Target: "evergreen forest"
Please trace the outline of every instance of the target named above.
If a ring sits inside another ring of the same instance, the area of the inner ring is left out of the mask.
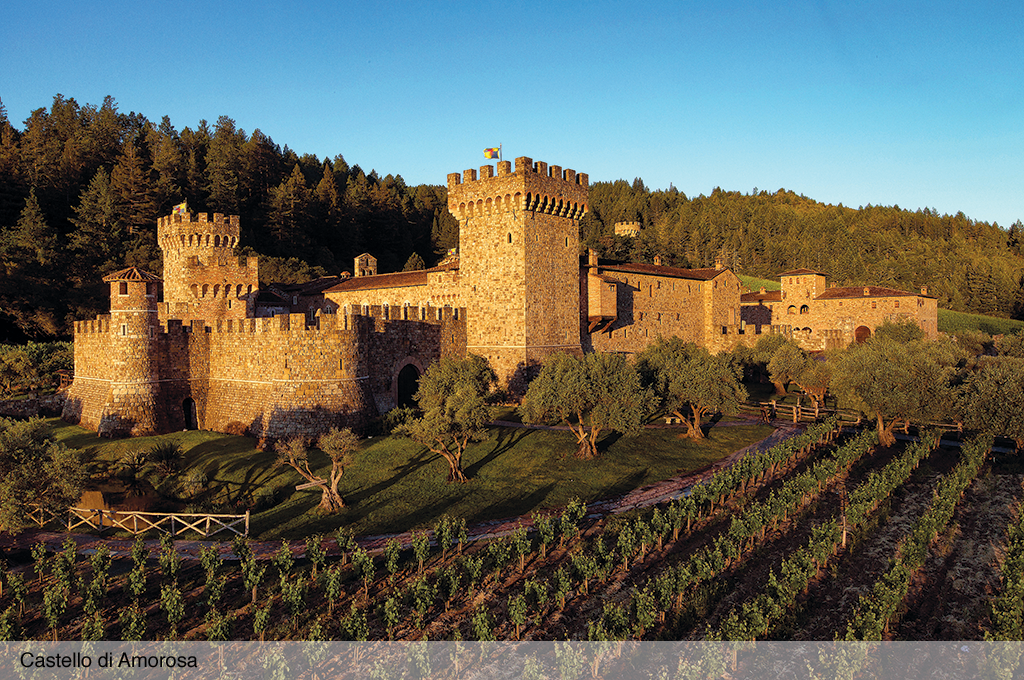
[[[280,145],[257,129],[248,133],[227,116],[178,130],[165,115],[158,124],[139,112],[122,113],[109,95],[100,105],[83,104],[57,94],[49,107],[35,109],[20,129],[11,123],[0,101],[0,342],[68,337],[72,321],[107,312],[107,295],[100,277],[128,265],[162,273],[155,222],[184,200],[192,211],[240,215],[242,228],[240,256],[259,254],[261,283],[292,283],[346,270],[357,253],[369,252],[378,258],[380,272],[429,266],[458,244],[458,223],[447,211],[445,185],[407,185],[400,175],[366,171],[339,155],[322,159]],[[1017,220],[1010,228],[932,210],[874,206],[855,208],[823,204],[788,190],[739,192],[715,189],[710,196],[688,197],[678,190],[650,191],[639,177],[633,181],[596,182],[591,185],[589,212],[580,225],[583,246],[596,248],[603,258],[649,262],[658,254],[666,264],[687,267],[712,266],[717,257],[740,273],[769,279],[798,266],[824,271],[832,284],[871,284],[914,290],[925,284],[943,308],[1024,319],[1024,226]],[[614,236],[615,222],[639,221],[644,227],[635,240]],[[439,179],[452,168],[438,168]]]

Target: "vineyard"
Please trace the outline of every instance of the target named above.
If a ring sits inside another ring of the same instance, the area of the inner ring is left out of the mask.
[[[139,538],[129,554],[114,556],[105,546],[84,555],[70,539],[57,554],[41,548],[9,554],[0,589],[0,638],[7,640],[420,640],[901,640],[1022,639],[1024,614],[1022,476],[1015,458],[992,453],[990,440],[941,441],[937,432],[921,432],[915,440],[880,448],[874,431],[851,432],[833,420],[818,424],[765,452],[753,452],[670,503],[606,518],[590,515],[584,502],[572,501],[560,513],[536,514],[506,535],[471,542],[465,520],[443,515],[430,531],[412,532],[407,544],[394,537],[372,552],[345,531],[281,545],[268,560],[238,537],[229,556],[205,546],[196,560],[184,560],[168,536],[153,554]]]

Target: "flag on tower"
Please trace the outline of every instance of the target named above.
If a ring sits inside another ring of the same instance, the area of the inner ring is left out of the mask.
[[[486,148],[484,151],[485,158],[491,159],[498,158],[500,159],[500,146],[495,148]]]
[[[174,215],[181,215],[183,216],[187,214],[187,201],[182,203],[174,206],[172,213]]]

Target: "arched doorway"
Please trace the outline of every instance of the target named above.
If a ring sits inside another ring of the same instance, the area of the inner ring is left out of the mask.
[[[415,407],[416,403],[413,395],[414,395],[418,388],[418,380],[420,376],[420,372],[416,366],[410,363],[405,365],[399,372],[397,380],[397,405],[399,408],[404,407]]]
[[[197,410],[195,401],[189,397],[182,402],[183,416],[186,430],[198,430],[198,425]]]
[[[855,342],[859,344],[865,342],[871,335],[871,331],[868,327],[864,326],[860,326],[855,329],[854,336]]]

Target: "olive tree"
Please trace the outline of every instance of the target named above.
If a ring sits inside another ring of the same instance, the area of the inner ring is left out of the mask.
[[[876,418],[880,444],[890,447],[895,441],[893,430],[896,424],[940,419],[947,415],[952,398],[950,383],[953,371],[950,360],[955,357],[942,343],[915,341],[904,344],[884,337],[874,338],[860,345],[854,345],[836,359],[832,385],[833,390],[843,406],[857,409]]]
[[[467,482],[461,463],[466,448],[471,442],[484,440],[487,435],[486,425],[492,420],[486,400],[496,376],[486,359],[474,354],[463,359],[448,357],[432,364],[420,378],[418,390],[414,396],[423,415],[410,419],[397,430],[443,457],[449,464],[448,481]]]
[[[680,418],[686,424],[688,438],[699,439],[704,437],[701,425],[703,416],[733,409],[748,396],[740,381],[740,368],[728,354],[713,355],[706,349],[678,338],[665,339],[661,340],[644,351],[637,360],[637,367],[645,385],[649,386],[662,408]]]
[[[558,353],[551,356],[543,366],[539,374],[530,384],[519,411],[525,423],[539,423],[554,419],[566,424],[577,439],[577,457],[590,460],[598,455],[597,443],[602,432],[612,429],[628,436],[639,434],[653,403],[653,393],[642,386],[637,371],[621,354],[590,353],[581,358],[564,353]]]
[[[0,530],[13,531],[19,529],[26,519],[28,508],[32,505],[41,506],[54,513],[61,513],[80,499],[87,474],[79,452],[53,440],[50,428],[41,418],[23,421],[0,419]]]

